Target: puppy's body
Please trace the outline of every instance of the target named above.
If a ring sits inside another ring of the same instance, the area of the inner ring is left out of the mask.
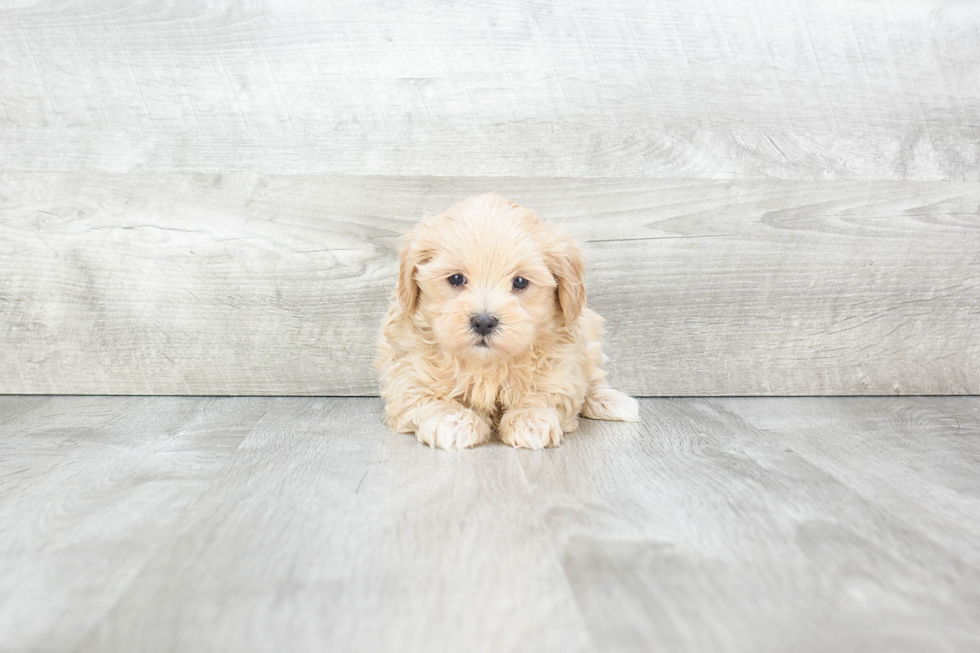
[[[420,442],[446,449],[461,449],[487,441],[495,430],[506,444],[534,449],[560,444],[563,433],[576,429],[579,414],[590,418],[635,421],[638,412],[635,400],[606,386],[600,342],[602,318],[585,306],[584,271],[579,246],[528,210],[492,193],[467,199],[439,216],[422,220],[408,236],[401,253],[397,296],[385,320],[379,344],[378,366],[388,425],[398,432],[414,432]]]

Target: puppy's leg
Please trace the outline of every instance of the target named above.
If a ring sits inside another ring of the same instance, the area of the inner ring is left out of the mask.
[[[515,404],[506,408],[501,417],[498,429],[498,434],[503,442],[517,448],[539,449],[561,445],[564,433],[577,429],[579,408],[584,387],[577,390],[572,387],[560,389],[554,392],[541,392],[525,395]]]
[[[563,432],[559,415],[555,409],[543,406],[536,407],[516,407],[509,410],[502,415],[498,429],[500,439],[505,443],[516,448],[541,449],[562,444]]]
[[[419,442],[435,448],[454,450],[472,447],[489,440],[492,432],[486,417],[455,401],[437,397],[416,374],[414,361],[410,359],[394,360],[389,357],[380,359],[379,367],[381,372],[381,393],[385,403],[386,424],[399,433],[414,433]]]
[[[581,320],[583,332],[581,337],[586,344],[586,358],[584,364],[589,385],[580,411],[583,416],[591,419],[632,422],[639,421],[639,408],[636,400],[621,392],[611,389],[606,382],[606,373],[603,368],[605,360],[601,347],[602,319],[592,311],[585,311]]]
[[[582,415],[590,419],[635,422],[639,421],[639,409],[638,402],[633,398],[623,393],[603,385],[599,387],[591,387],[586,396],[582,409]]]
[[[414,408],[412,419],[415,434],[418,441],[431,447],[449,450],[459,450],[475,446],[489,440],[491,433],[490,427],[484,418],[474,411],[454,401],[430,399],[420,401]]]

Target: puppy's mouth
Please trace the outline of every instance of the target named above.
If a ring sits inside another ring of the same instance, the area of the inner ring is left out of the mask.
[[[489,349],[490,345],[486,337],[481,337],[478,341],[475,346],[478,348],[484,348]]]

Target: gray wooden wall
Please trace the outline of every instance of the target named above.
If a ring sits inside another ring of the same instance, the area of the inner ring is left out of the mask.
[[[560,222],[584,241],[590,260],[590,304],[607,317],[611,380],[626,391],[646,395],[980,393],[980,3],[675,0],[668,2],[403,2],[245,3],[17,2],[0,7],[0,393],[375,394],[371,360],[377,326],[395,277],[395,239],[426,211],[435,213],[471,193],[496,189]]]

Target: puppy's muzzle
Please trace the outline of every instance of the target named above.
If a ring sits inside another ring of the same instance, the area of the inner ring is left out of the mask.
[[[491,334],[496,328],[498,324],[498,319],[494,316],[487,313],[473,315],[471,318],[471,326],[472,330],[481,336],[485,337]]]

